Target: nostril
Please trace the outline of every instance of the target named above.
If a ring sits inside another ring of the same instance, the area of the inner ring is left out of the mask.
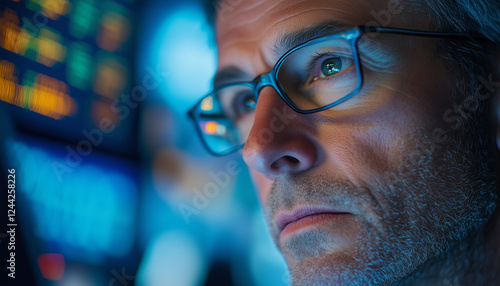
[[[290,156],[284,156],[283,158],[288,161],[294,165],[300,162],[299,161],[297,158]]]
[[[288,156],[284,156],[273,162],[270,167],[272,168],[270,169],[276,170],[281,169],[287,167],[291,167],[292,169],[297,166],[300,162],[297,158],[290,156],[286,155]]]

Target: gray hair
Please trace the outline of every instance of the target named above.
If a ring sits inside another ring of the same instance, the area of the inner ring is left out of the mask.
[[[500,1],[496,0],[419,0],[421,1],[409,0],[414,3],[420,3],[419,7],[425,7],[432,13],[433,19],[436,23],[438,29],[445,30],[449,30],[466,33],[469,32],[477,32],[485,36],[495,43],[500,43]]]
[[[500,39],[500,0],[399,0],[427,16],[428,19],[435,24],[435,31],[443,31],[465,33],[476,33],[485,37],[492,42],[486,43],[444,40],[440,41],[439,50],[441,56],[448,60],[450,73],[455,76],[457,84],[457,90],[464,92],[468,94],[475,89],[478,84],[477,79],[481,74],[484,78],[495,68],[496,60],[494,57],[499,51]],[[205,2],[213,9],[215,8],[215,13],[208,13],[213,15],[218,13],[222,0],[213,0]]]
[[[464,95],[471,95],[475,90],[478,85],[478,77],[483,76],[484,78],[496,68],[497,63],[495,57],[499,51],[500,37],[500,0],[407,0],[405,2],[423,12],[428,14],[428,18],[435,23],[435,30],[440,31],[467,33],[476,33],[487,38],[491,42],[481,41],[476,42],[466,41],[459,41],[441,40],[439,44],[439,52],[448,62],[448,67],[451,73],[455,76],[457,84],[457,90]]]

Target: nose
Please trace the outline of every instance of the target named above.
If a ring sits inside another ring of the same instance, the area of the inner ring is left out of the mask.
[[[315,166],[318,158],[318,154],[317,145],[311,131],[311,125],[306,115],[295,112],[283,101],[272,87],[265,87],[261,92],[256,108],[254,122],[243,150],[243,157],[248,166],[256,171],[265,175],[274,176],[297,173],[305,171]]]

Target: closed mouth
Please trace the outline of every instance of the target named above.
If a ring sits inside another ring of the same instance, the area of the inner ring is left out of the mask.
[[[309,207],[305,208],[299,208],[292,212],[286,212],[279,214],[276,220],[276,225],[280,234],[288,225],[293,224],[305,219],[310,219],[317,218],[334,215],[339,215],[350,214],[352,213],[344,211],[322,208],[312,208]]]

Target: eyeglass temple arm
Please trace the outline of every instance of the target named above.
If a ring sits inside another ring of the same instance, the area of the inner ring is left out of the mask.
[[[465,33],[440,32],[428,31],[424,31],[407,29],[391,28],[386,27],[366,26],[359,26],[358,28],[364,33],[375,33],[379,32],[406,35],[411,35],[424,37],[439,38],[444,38],[467,39],[490,40],[483,35],[476,33],[465,34]]]

